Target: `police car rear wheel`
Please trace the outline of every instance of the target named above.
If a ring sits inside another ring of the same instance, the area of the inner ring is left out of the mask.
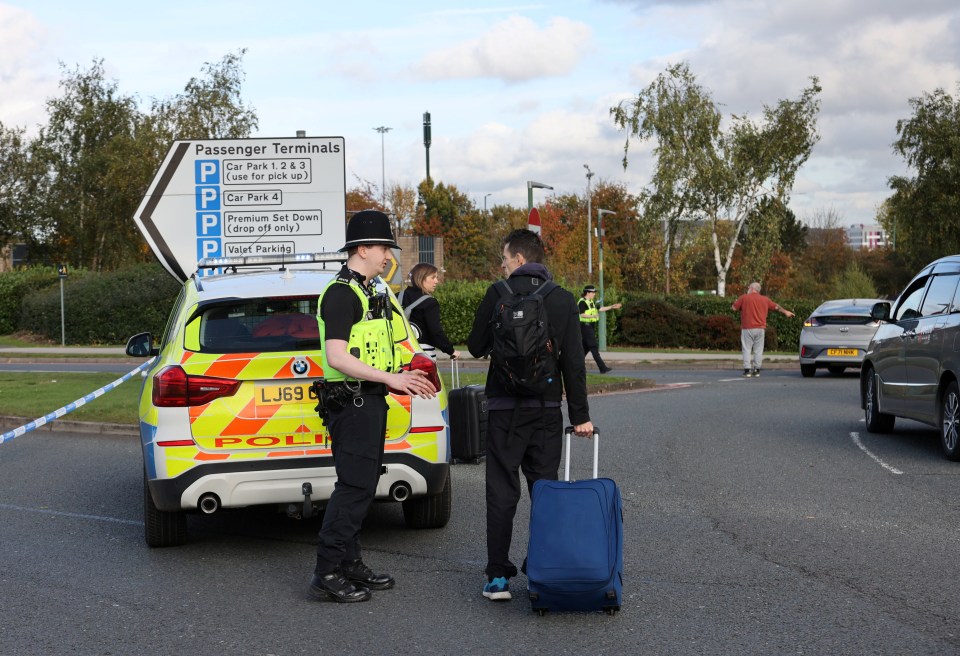
[[[187,533],[186,514],[181,511],[161,511],[156,507],[147,484],[146,473],[144,473],[144,522],[146,543],[151,547],[162,547],[177,546],[187,543]]]
[[[448,470],[443,489],[439,494],[421,497],[402,502],[403,513],[407,527],[415,529],[440,528],[447,524],[450,518],[452,509],[452,490],[450,474]]]

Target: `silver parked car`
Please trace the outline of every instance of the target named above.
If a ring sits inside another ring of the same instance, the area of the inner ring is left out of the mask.
[[[815,375],[817,368],[826,368],[831,374],[840,375],[848,367],[860,367],[868,345],[880,323],[871,317],[871,310],[881,299],[854,298],[827,301],[820,305],[806,320],[799,339],[801,372],[804,377],[811,377]]]
[[[874,433],[892,432],[896,417],[910,418],[940,428],[941,446],[946,458],[960,461],[960,446],[958,442],[958,422],[960,418],[960,390],[957,383],[960,372],[960,299],[956,293],[960,276],[960,254],[939,259],[926,266],[909,284],[894,303],[885,302],[874,305],[871,316],[881,322],[868,348],[861,370],[861,406],[864,410],[867,430]]]

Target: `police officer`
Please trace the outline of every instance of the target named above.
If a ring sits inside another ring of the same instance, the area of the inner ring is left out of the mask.
[[[394,578],[373,571],[362,561],[358,534],[375,494],[381,470],[387,419],[387,386],[396,392],[426,398],[435,397],[436,391],[422,371],[400,371],[392,333],[390,312],[397,311],[387,296],[377,294],[372,281],[386,270],[392,255],[391,248],[397,248],[387,215],[378,211],[368,210],[356,213],[346,228],[346,244],[339,251],[349,254],[346,264],[324,290],[319,300],[318,317],[325,383],[321,392],[321,410],[330,434],[337,481],[327,506],[319,536],[316,569],[309,588],[314,598],[345,602],[368,601],[372,590],[393,588]]]
[[[591,353],[601,373],[606,373],[613,370],[605,364],[600,355],[595,329],[599,319],[599,313],[614,309],[620,309],[621,303],[597,308],[595,300],[597,291],[595,286],[587,285],[583,290],[582,296],[577,303],[580,315],[580,323],[584,352]]]

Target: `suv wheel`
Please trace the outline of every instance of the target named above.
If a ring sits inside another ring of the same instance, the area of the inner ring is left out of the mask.
[[[865,420],[867,430],[872,433],[887,433],[893,430],[895,419],[894,415],[883,414],[879,412],[878,396],[877,391],[877,377],[873,370],[871,369],[867,371],[865,382]]]
[[[179,546],[185,544],[187,540],[187,531],[186,514],[181,511],[168,512],[159,510],[155,504],[147,484],[146,473],[144,473],[144,522],[146,543],[151,547],[160,547]]]
[[[940,434],[943,453],[950,460],[960,460],[960,438],[958,434],[960,419],[960,389],[956,382],[951,382],[947,387],[942,396],[940,410],[940,421],[941,427]]]
[[[816,373],[817,368],[816,364],[805,364],[801,363],[800,366],[801,373],[803,377],[813,377]]]
[[[439,528],[444,527],[450,519],[452,507],[452,491],[450,474],[448,470],[444,486],[439,494],[412,499],[402,502],[403,514],[408,527],[416,529]]]

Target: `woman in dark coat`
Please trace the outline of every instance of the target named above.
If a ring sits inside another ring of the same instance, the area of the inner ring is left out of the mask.
[[[440,319],[440,309],[438,301],[431,295],[439,284],[438,268],[430,264],[420,263],[412,268],[409,275],[410,285],[402,291],[399,299],[411,322],[419,331],[418,342],[428,344],[445,353],[453,359],[459,358],[460,352],[455,350],[445,334]]]

